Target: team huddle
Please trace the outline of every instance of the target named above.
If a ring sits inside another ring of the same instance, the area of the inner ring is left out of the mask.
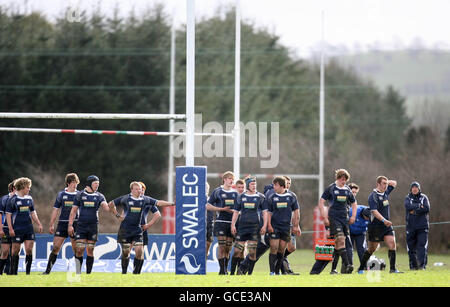
[[[231,275],[252,274],[255,264],[265,252],[269,251],[269,275],[294,274],[286,257],[296,249],[296,236],[301,236],[300,221],[300,207],[296,194],[290,190],[291,180],[288,176],[276,176],[270,185],[264,187],[264,193],[258,192],[256,177],[250,176],[236,181],[233,172],[225,172],[222,177],[222,185],[213,190],[207,201],[206,235],[208,252],[214,236],[218,239],[219,275],[227,275],[229,266]],[[50,274],[64,240],[70,238],[74,255],[77,274],[81,274],[84,254],[86,250],[86,273],[91,274],[94,261],[94,250],[98,235],[98,209],[112,213],[120,223],[117,238],[122,250],[121,265],[123,274],[127,274],[132,248],[135,252],[132,274],[140,274],[144,260],[143,247],[148,244],[147,230],[162,217],[157,207],[174,206],[174,203],[155,199],[145,195],[146,185],[142,182],[130,182],[130,193],[116,198],[108,203],[104,195],[98,191],[100,180],[95,174],[88,177],[83,191],[76,190],[80,181],[76,173],[70,173],[65,176],[66,188],[58,193],[54,204],[50,222],[49,232],[54,235],[53,247],[44,274]],[[389,195],[396,188],[397,182],[380,175],[376,181],[376,187],[368,197],[368,206],[358,205],[355,198],[360,188],[355,184],[346,185],[350,178],[348,171],[341,169],[335,171],[336,181],[327,187],[320,198],[318,206],[327,230],[327,236],[335,241],[331,274],[337,274],[337,262],[342,259],[341,274],[353,273],[352,246],[356,246],[360,262],[358,273],[363,274],[367,267],[367,263],[382,241],[387,244],[391,273],[401,273],[396,267],[396,243],[389,210]],[[37,225],[38,233],[44,231],[29,193],[32,185],[31,179],[23,177],[15,180],[8,185],[8,194],[2,197],[0,207],[1,222],[0,233],[1,241],[0,274],[18,275],[20,245],[24,243],[26,274],[30,274],[33,259],[32,254],[35,237],[33,222]],[[427,258],[428,211],[430,207],[428,199],[420,190],[420,184],[413,182],[405,202],[408,223],[407,238],[411,269],[425,269]],[[316,260],[310,274],[320,274],[330,261]],[[152,219],[147,223],[147,216],[152,212]],[[56,230],[54,226],[59,212],[59,217]],[[368,247],[366,248],[366,230],[368,234]],[[234,251],[229,264],[232,247]],[[206,182],[208,195],[209,186]]]

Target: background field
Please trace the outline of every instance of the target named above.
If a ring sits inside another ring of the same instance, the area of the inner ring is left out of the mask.
[[[216,273],[209,273],[205,276],[195,275],[176,275],[172,273],[147,273],[139,275],[112,273],[94,273],[89,276],[83,273],[78,281],[74,274],[68,273],[53,273],[47,276],[43,276],[36,272],[27,277],[23,272],[16,276],[0,276],[0,286],[27,287],[113,287],[119,286],[126,287],[266,287],[341,287],[349,286],[360,287],[450,287],[450,255],[429,255],[429,264],[426,271],[409,271],[407,254],[399,254],[397,262],[400,270],[406,272],[402,274],[391,274],[387,271],[383,271],[378,275],[360,275],[356,273],[349,275],[330,275],[330,264],[321,275],[308,275],[313,263],[313,252],[309,250],[299,250],[289,256],[293,271],[302,273],[298,276],[269,276],[267,255],[264,255],[255,267],[255,273],[251,276],[220,276]],[[382,249],[376,253],[377,257],[387,260],[387,250]],[[436,262],[443,262],[444,266],[436,267],[432,265]],[[354,264],[360,264],[357,259]]]

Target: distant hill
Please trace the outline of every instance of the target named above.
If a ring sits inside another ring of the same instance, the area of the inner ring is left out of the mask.
[[[445,129],[450,123],[450,52],[421,49],[408,49],[410,50],[392,51],[374,51],[352,55],[347,55],[335,57],[338,62],[345,67],[351,67],[362,76],[374,81],[375,84],[382,89],[389,85],[393,85],[398,90],[407,98],[405,104],[408,115],[416,119],[415,124],[424,124],[433,121],[439,121],[439,130]],[[425,117],[424,113],[428,113]]]

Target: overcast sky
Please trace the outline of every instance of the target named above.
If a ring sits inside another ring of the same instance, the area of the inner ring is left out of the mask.
[[[324,29],[326,43],[356,51],[371,49],[383,49],[406,48],[419,41],[426,47],[446,50],[450,50],[450,19],[447,15],[450,11],[450,0],[285,0],[240,0],[242,11],[242,18],[253,22],[258,26],[265,27],[280,37],[283,44],[297,51],[299,55],[306,56],[316,49],[321,39],[321,15],[323,10],[325,18]],[[155,0],[129,0],[125,1],[111,0],[94,1],[90,0],[0,0],[0,4],[9,6],[12,2],[16,6],[24,8],[26,3],[27,10],[39,10],[49,17],[61,16],[67,6],[78,7],[83,10],[92,11],[99,2],[104,13],[111,13],[115,6],[119,7],[120,13],[126,16],[134,8],[137,13],[146,7],[156,2]],[[201,16],[211,16],[220,5],[234,4],[237,0],[195,0],[197,18]],[[177,24],[186,23],[186,0],[166,0],[161,2],[165,3],[169,14],[174,13]]]

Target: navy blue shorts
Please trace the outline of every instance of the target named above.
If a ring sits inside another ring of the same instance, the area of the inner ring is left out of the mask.
[[[218,237],[220,236],[224,236],[232,238],[233,236],[231,232],[231,223],[216,221],[214,224],[214,236]]]
[[[135,231],[131,231],[129,230],[124,228],[120,228],[117,237],[117,241],[119,244],[128,243],[139,242],[137,243],[143,242],[143,235],[141,230],[141,232]]]
[[[282,240],[286,242],[290,242],[291,240],[291,234],[290,230],[286,231],[280,230],[274,228],[274,232],[269,234],[270,239],[273,240],[278,240],[278,239]]]
[[[237,231],[236,240],[241,242],[246,241],[257,241],[260,237],[260,228],[259,224],[251,226],[245,225],[241,225]]]
[[[13,237],[11,237],[11,242],[14,243],[22,243],[25,241],[35,241],[35,235],[34,231],[15,231],[15,236]]]
[[[55,236],[66,238],[69,237],[73,239],[75,239],[75,236],[77,229],[77,222],[73,222],[74,233],[73,237],[68,234],[68,222],[58,222],[58,224],[55,232]]]
[[[329,216],[330,228],[330,235],[336,237],[336,236],[338,233],[342,233],[346,236],[350,235],[349,234],[349,228],[348,221],[349,220],[330,217]]]
[[[80,240],[97,241],[98,239],[98,223],[92,224],[78,223],[77,225],[77,229],[75,237],[76,240]]]
[[[367,234],[368,232],[368,241],[373,242],[380,242],[384,241],[384,237],[387,236],[395,236],[392,226],[386,227],[388,226],[382,225],[370,225],[369,223]]]

